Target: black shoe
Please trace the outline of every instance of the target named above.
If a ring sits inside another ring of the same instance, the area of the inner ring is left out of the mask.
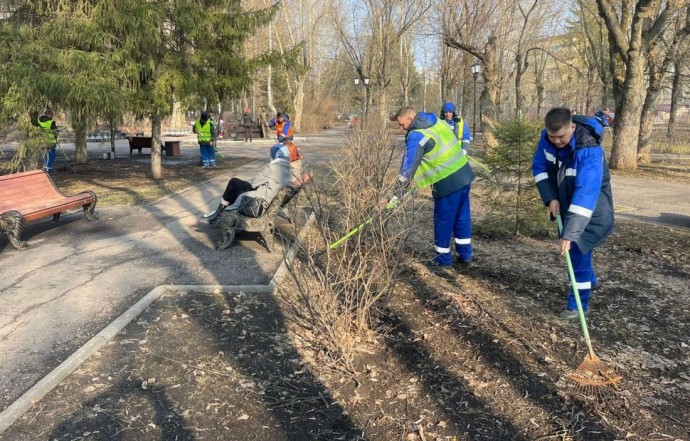
[[[560,318],[571,321],[572,320],[578,320],[579,318],[579,314],[577,310],[566,309],[562,311],[561,311],[559,315]],[[589,309],[586,309],[582,311],[586,317],[589,313]]]
[[[227,207],[227,206],[221,203],[214,212],[210,212],[203,215],[203,218],[207,220],[210,224],[216,221],[220,215]]]
[[[461,266],[467,267],[471,267],[473,262],[473,257],[462,259],[458,256],[456,256],[454,260],[454,263]]]
[[[453,268],[452,264],[448,265],[443,265],[438,263],[434,260],[426,263],[426,267],[433,272],[440,275],[448,275],[453,272]]]

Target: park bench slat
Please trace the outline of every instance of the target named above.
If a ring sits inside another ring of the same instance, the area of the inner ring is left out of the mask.
[[[57,222],[62,212],[82,206],[86,217],[90,220],[96,220],[97,216],[93,213],[98,198],[94,192],[88,191],[71,196],[66,196],[60,192],[48,174],[41,170],[37,170],[8,175],[0,177],[0,231],[5,231],[10,241],[15,248],[22,249],[26,248],[26,242],[20,240],[23,223],[52,215]]]

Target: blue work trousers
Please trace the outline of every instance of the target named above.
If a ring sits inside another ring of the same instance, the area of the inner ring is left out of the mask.
[[[54,144],[52,147],[48,148],[44,154],[43,159],[43,168],[47,173],[52,174],[53,170],[53,165],[55,161],[56,157],[56,147]]]
[[[443,266],[452,265],[451,244],[451,234],[454,238],[456,252],[460,261],[470,261],[472,257],[471,232],[470,193],[470,184],[454,192],[435,199],[434,212],[434,233],[436,256],[436,263]]]
[[[592,251],[583,254],[575,242],[571,242],[571,247],[569,252],[577,285],[579,295],[583,309],[586,310],[589,308],[589,301],[592,286],[596,284],[597,280],[592,265]],[[574,294],[571,287],[568,296],[568,309],[572,310],[576,310],[577,306]]]
[[[206,143],[200,143],[200,148],[202,163],[203,167],[215,166],[215,150],[212,144]]]

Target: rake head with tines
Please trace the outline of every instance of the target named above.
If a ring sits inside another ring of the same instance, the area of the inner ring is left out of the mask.
[[[582,394],[588,396],[599,396],[603,393],[611,389],[618,390],[618,383],[623,379],[614,370],[610,368],[595,355],[592,353],[587,355],[583,361],[574,372],[566,376],[569,382]]]
[[[592,346],[577,286],[577,284],[569,252],[565,251],[565,256],[572,288],[576,302],[579,317],[583,335],[589,352],[582,363],[578,367],[575,372],[567,375],[570,382],[582,393],[589,396],[598,395],[609,388],[616,390],[618,389],[617,385],[623,378],[618,375],[595,355]],[[560,215],[557,215],[557,222],[559,235],[563,228]]]

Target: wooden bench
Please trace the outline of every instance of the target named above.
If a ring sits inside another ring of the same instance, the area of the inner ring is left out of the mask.
[[[248,217],[234,211],[226,211],[222,213],[218,222],[221,232],[223,240],[217,244],[217,250],[226,249],[230,247],[234,241],[237,231],[258,232],[265,244],[269,252],[273,252],[274,244],[275,220],[280,208],[284,207],[299,194],[301,189],[312,177],[310,173],[305,173],[302,178],[295,179],[292,184],[283,187],[269,205],[264,213],[258,217]]]
[[[281,208],[278,212],[278,215],[289,221],[291,223],[295,223],[297,210],[296,207],[299,194],[303,186],[312,179],[312,173],[304,172],[301,178],[296,178],[289,187],[290,191],[281,204]],[[292,201],[294,201],[293,205],[295,206],[293,210],[293,214],[291,217],[287,206]],[[284,210],[288,212],[286,215],[283,211]]]
[[[152,137],[138,136],[134,136],[132,137],[128,137],[129,144],[130,150],[130,157],[132,154],[133,150],[137,149],[139,154],[141,154],[143,149],[152,149]]]
[[[24,249],[29,245],[20,239],[24,222],[28,222],[52,215],[53,221],[57,222],[62,212],[81,206],[87,219],[92,221],[98,219],[94,212],[97,201],[97,195],[92,191],[86,191],[73,196],[67,197],[59,191],[48,174],[41,170],[37,170],[2,176],[0,176],[0,193],[2,197],[0,201],[0,232],[5,232],[12,245],[18,249]]]

